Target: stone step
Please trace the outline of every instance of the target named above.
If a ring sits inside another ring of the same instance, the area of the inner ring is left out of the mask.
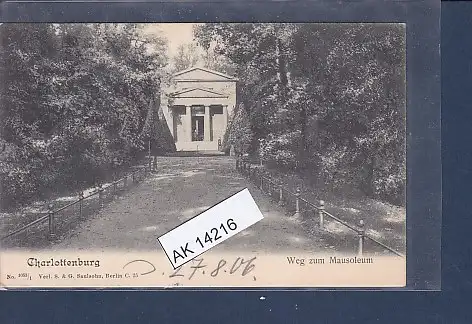
[[[206,151],[180,151],[166,154],[166,156],[180,157],[193,156],[225,156],[225,153],[220,151],[213,151],[210,150]]]
[[[218,151],[218,142],[216,141],[209,141],[181,142],[179,141],[175,143],[177,151]]]

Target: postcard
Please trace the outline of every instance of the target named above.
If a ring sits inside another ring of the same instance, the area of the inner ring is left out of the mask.
[[[194,23],[104,24],[9,23],[0,25],[1,47],[1,139],[0,288],[165,288],[169,287],[216,288],[279,287],[402,287],[406,286],[406,26],[401,23]]]

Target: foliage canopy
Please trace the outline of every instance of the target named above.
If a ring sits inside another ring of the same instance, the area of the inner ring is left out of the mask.
[[[200,24],[194,32],[201,46],[207,49],[212,48],[219,55],[223,55],[236,66],[236,73],[240,80],[239,99],[246,107],[253,136],[251,149],[253,153],[263,154],[265,160],[283,167],[321,178],[327,183],[338,185],[353,184],[370,196],[381,197],[400,204],[404,202],[405,176],[405,27],[401,24],[222,24]],[[238,127],[233,126],[229,132],[239,132]],[[259,149],[259,139],[264,140],[265,145]]]
[[[55,190],[74,189],[101,181],[111,167],[111,161],[116,161],[121,165],[127,165],[138,159],[145,153],[150,139],[153,148],[172,149],[172,143],[162,135],[164,131],[158,115],[160,86],[165,76],[163,69],[167,62],[165,54],[166,44],[159,38],[149,38],[140,32],[141,26],[134,24],[3,24],[0,33],[0,74],[3,78],[0,88],[1,104],[0,132],[2,141],[8,149],[3,152],[1,160],[3,177],[2,206],[8,206]]]

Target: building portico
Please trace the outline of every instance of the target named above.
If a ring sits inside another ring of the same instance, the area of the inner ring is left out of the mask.
[[[178,151],[214,151],[219,150],[228,125],[230,115],[234,109],[236,97],[235,79],[222,73],[201,68],[193,68],[179,73],[174,76],[175,88],[167,94],[168,104],[163,110],[166,120],[175,142]]]

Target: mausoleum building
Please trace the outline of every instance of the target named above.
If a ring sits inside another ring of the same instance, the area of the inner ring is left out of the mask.
[[[177,151],[214,151],[219,150],[228,125],[228,121],[236,104],[236,85],[237,79],[223,73],[200,67],[195,67],[176,73],[173,77],[173,85],[165,91],[162,103],[162,111],[170,131],[174,139]]]

